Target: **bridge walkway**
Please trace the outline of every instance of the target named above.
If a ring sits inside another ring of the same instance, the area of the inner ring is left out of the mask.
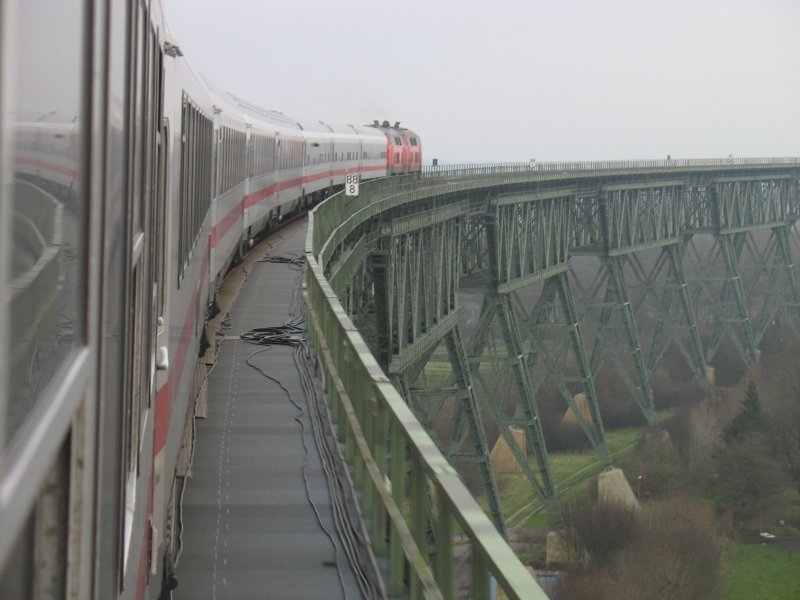
[[[207,417],[196,419],[195,451],[182,503],[182,547],[177,566],[178,587],[173,591],[172,599],[191,600],[206,598],[359,598],[359,587],[337,540],[338,552],[327,532],[335,536],[330,496],[308,415],[307,402],[290,346],[261,347],[240,339],[238,335],[257,327],[282,326],[296,317],[291,311],[302,311],[301,274],[293,265],[256,259],[222,329],[218,358],[208,378]],[[305,218],[284,228],[260,246],[262,257],[302,258],[306,232]]]

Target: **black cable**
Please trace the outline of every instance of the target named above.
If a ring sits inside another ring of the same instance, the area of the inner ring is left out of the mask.
[[[251,361],[252,357],[258,354],[268,351],[270,348],[269,346],[251,353],[247,358],[245,363],[260,372],[263,376],[272,381],[282,389],[292,404],[298,411],[293,418],[301,427],[300,437],[304,452],[304,457],[301,469],[304,485],[306,497],[314,513],[320,527],[330,540],[334,548],[336,567],[337,565],[337,573],[344,598],[348,599],[346,588],[339,563],[339,547],[333,535],[324,524],[318,508],[311,497],[307,470],[308,464],[309,450],[305,438],[305,423],[302,418],[305,412],[300,404],[296,402],[290,390],[284,386],[280,380],[270,375],[260,367]]]
[[[299,272],[289,307],[290,321],[284,325],[251,329],[240,336],[243,340],[266,347],[262,350],[256,351],[248,357],[247,363],[281,387],[298,410],[303,410],[279,380],[251,362],[253,356],[274,346],[294,346],[294,358],[300,377],[300,382],[306,396],[309,415],[322,466],[325,473],[331,499],[331,508],[335,525],[345,553],[363,597],[368,598],[385,598],[386,594],[361,516],[360,509],[349,492],[352,488],[349,471],[341,453],[330,416],[310,373],[308,363],[310,357],[305,327],[304,307],[299,294],[304,259],[274,256],[265,258],[258,262],[285,264]],[[337,566],[338,570],[338,546],[322,523],[321,518],[309,495],[305,470],[306,496],[311,503],[320,525],[331,540],[337,552]],[[366,551],[367,559],[363,557],[362,550]],[[295,418],[303,426],[298,414]],[[344,584],[339,570],[340,583]],[[307,449],[303,438],[303,444],[307,454]]]

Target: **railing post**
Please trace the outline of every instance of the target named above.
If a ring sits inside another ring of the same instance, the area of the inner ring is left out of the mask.
[[[489,574],[484,560],[475,544],[472,545],[471,570],[471,586],[472,600],[489,600]]]
[[[362,386],[366,395],[363,402],[363,414],[360,420],[364,427],[364,435],[366,443],[374,458],[375,452],[375,425],[374,421],[375,417],[375,409],[376,399],[365,382]],[[373,504],[375,496],[372,484],[362,468],[362,484],[361,484],[363,496],[362,502],[363,510],[363,514],[366,519],[370,519],[375,515],[374,504]]]
[[[416,454],[412,454],[411,465],[411,516],[412,524],[411,531],[415,541],[422,552],[425,552],[427,543],[426,536],[426,515],[427,511],[426,507],[427,501],[425,474],[419,458]]]
[[[449,507],[442,493],[437,488],[436,493],[437,517],[435,575],[444,599],[454,599],[452,575],[452,520]]]
[[[402,511],[404,506],[406,477],[406,443],[397,425],[395,421],[391,425],[391,491],[394,502]],[[399,532],[393,527],[391,533],[389,559],[389,581],[388,590],[390,596],[400,596],[403,592],[404,557]]]
[[[382,475],[386,474],[386,412],[381,402],[377,401],[373,405],[374,433],[372,450],[375,461]],[[372,543],[375,554],[379,556],[386,556],[386,539],[388,515],[380,500],[380,496],[376,493],[373,500],[374,507],[373,514]]]

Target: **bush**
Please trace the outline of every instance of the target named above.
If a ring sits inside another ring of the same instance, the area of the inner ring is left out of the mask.
[[[607,505],[581,506],[564,514],[568,525],[568,540],[578,551],[591,556],[591,563],[584,559],[565,570],[559,592],[562,600],[612,599],[617,600],[711,600],[718,597],[723,587],[721,572],[721,544],[714,532],[712,519],[708,512],[683,498],[650,506],[640,513]]]
[[[620,504],[598,502],[584,499],[569,506],[563,510],[563,515],[567,543],[577,563],[590,563],[598,567],[609,565],[614,559],[616,553],[626,547],[638,538],[640,530],[637,510]]]
[[[718,597],[722,587],[721,566],[721,544],[714,532],[712,518],[707,512],[686,499],[676,499],[660,506],[655,510],[649,511],[643,520],[640,537],[620,554],[616,570],[616,597],[622,600],[681,600],[710,599]]]
[[[684,472],[683,466],[679,454],[668,433],[663,430],[650,430],[640,439],[636,450],[626,462],[625,469],[629,480],[634,482],[641,476],[638,486],[640,497],[663,497],[678,485]]]

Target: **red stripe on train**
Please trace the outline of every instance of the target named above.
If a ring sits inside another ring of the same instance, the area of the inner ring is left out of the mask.
[[[18,158],[15,159],[15,164],[31,166],[49,170],[60,174],[72,177],[76,177],[78,173],[75,169],[36,159],[24,158]]]
[[[185,368],[190,342],[193,336],[194,320],[197,313],[198,292],[203,289],[208,274],[210,253],[208,249],[216,247],[241,214],[242,206],[251,206],[259,202],[273,193],[315,180],[331,176],[330,171],[312,176],[308,176],[270,185],[258,191],[243,197],[218,224],[212,226],[210,233],[210,246],[206,251],[200,275],[200,286],[194,294],[183,324],[174,362],[171,368],[167,383],[158,390],[156,397],[156,413],[154,449],[156,454],[164,447],[166,443],[174,400],[173,394],[179,385]],[[385,165],[361,167],[360,172],[373,171],[385,169]],[[333,172],[332,176],[345,175],[349,170],[342,169]]]
[[[325,172],[276,183],[244,196],[242,200],[233,207],[217,225],[212,226],[212,248],[216,247],[220,240],[224,238],[230,229],[242,213],[242,207],[249,208],[259,203],[273,194],[290,188],[314,182],[322,179],[344,175],[353,171],[342,169],[331,172]],[[385,169],[385,165],[360,167],[357,172],[371,172]]]
[[[174,362],[170,370],[167,382],[157,391],[156,400],[155,431],[154,452],[156,454],[165,446],[168,434],[174,400],[174,390],[178,389],[186,364],[190,342],[193,337],[199,295],[203,290],[207,278],[209,266],[209,251],[206,249],[200,273],[200,284],[193,294],[189,308],[185,316],[177,348]]]

